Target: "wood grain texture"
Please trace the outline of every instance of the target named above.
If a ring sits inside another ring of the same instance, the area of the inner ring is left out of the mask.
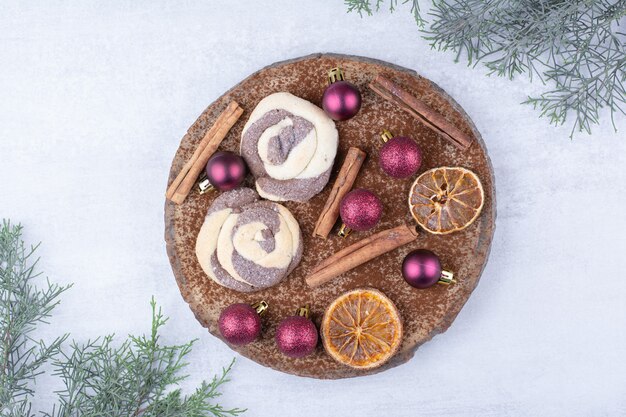
[[[313,237],[313,228],[330,192],[330,185],[307,203],[289,202],[285,204],[299,221],[303,233],[304,245],[303,260],[290,276],[277,286],[251,294],[241,294],[217,285],[204,274],[195,256],[195,240],[209,206],[217,194],[190,194],[182,205],[165,202],[165,237],[168,255],[181,293],[200,323],[218,338],[217,320],[222,309],[235,302],[252,303],[264,298],[271,306],[263,318],[264,331],[259,341],[235,350],[258,363],[283,372],[315,378],[343,378],[371,374],[403,363],[413,357],[417,347],[449,327],[477,285],[488,257],[495,226],[495,188],[493,172],[483,141],[469,118],[457,104],[439,87],[410,70],[368,58],[331,54],[316,54],[274,64],[252,75],[221,96],[204,111],[184,136],[172,163],[168,183],[172,181],[193,152],[205,132],[228,102],[235,100],[245,109],[242,119],[235,125],[221,145],[222,150],[237,151],[243,126],[251,111],[262,98],[274,92],[287,91],[319,105],[326,83],[326,72],[334,66],[343,67],[347,79],[359,87],[364,98],[360,113],[351,120],[337,123],[340,139],[339,149],[330,183],[335,181],[340,166],[350,146],[357,146],[369,155],[354,185],[376,191],[383,201],[384,213],[380,225],[368,232],[353,233],[346,239],[332,236],[328,239]],[[479,176],[485,190],[485,205],[479,219],[462,232],[444,236],[421,233],[416,241],[351,270],[329,284],[311,290],[303,280],[321,260],[361,239],[380,231],[413,221],[407,205],[407,196],[414,177],[399,181],[386,176],[378,167],[379,132],[384,128],[415,139],[425,152],[421,172],[437,166],[461,166],[472,170]],[[332,360],[319,345],[314,354],[302,359],[289,359],[279,353],[274,342],[275,329],[282,318],[292,314],[299,305],[310,304],[314,320],[318,325],[325,309],[339,294],[358,287],[373,287],[382,291],[395,302],[403,318],[405,335],[398,354],[382,368],[365,371],[350,369]],[[366,86],[377,74],[382,74],[405,88],[478,142],[464,152],[396,106],[376,95]],[[435,286],[425,290],[413,289],[404,282],[400,270],[402,260],[408,251],[425,247],[438,254],[445,268],[454,271],[459,283],[451,286]],[[253,181],[249,176],[245,184],[252,187]]]

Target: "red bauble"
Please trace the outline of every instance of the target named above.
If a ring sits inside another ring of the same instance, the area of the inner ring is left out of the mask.
[[[246,173],[246,168],[245,163],[242,157],[234,153],[225,151],[221,151],[214,154],[207,163],[206,168],[206,174],[209,181],[212,186],[221,191],[229,191],[239,186],[244,180]]]
[[[419,146],[410,138],[402,136],[398,136],[390,139],[383,145],[379,152],[379,165],[383,171],[392,177],[397,178],[405,178],[414,175],[420,168],[422,160],[422,152]]]
[[[361,105],[361,94],[357,87],[350,83],[344,80],[343,72],[338,68],[333,68],[329,73],[329,80],[331,83],[324,92],[322,99],[322,106],[327,115],[334,120],[339,121],[343,121],[354,117],[360,109]]]
[[[233,304],[223,310],[219,318],[218,323],[219,330],[221,334],[227,342],[233,345],[244,345],[254,341],[258,338],[261,332],[261,321],[260,316],[268,306],[264,301],[262,301],[252,306],[244,303]]]
[[[318,332],[316,326],[309,318],[309,311],[307,306],[299,309],[297,315],[285,318],[277,327],[275,339],[278,348],[284,355],[294,358],[300,358],[311,354],[316,348],[318,341]]]
[[[342,221],[348,228],[359,231],[365,231],[370,229],[377,225],[381,218],[383,209],[380,199],[371,191],[364,189],[355,189],[344,196],[340,204],[340,213]]]

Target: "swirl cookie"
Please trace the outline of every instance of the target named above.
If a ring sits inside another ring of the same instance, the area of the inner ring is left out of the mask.
[[[256,181],[256,189],[261,197],[275,201],[296,201],[305,202],[321,191],[328,182],[338,145],[338,134],[333,121],[320,108],[305,100],[285,92],[279,92],[268,96],[261,100],[252,113],[243,130],[240,151]]]
[[[267,201],[260,201],[257,193],[249,188],[241,188],[220,194],[209,209],[196,241],[196,255],[200,265],[209,278],[222,286],[241,292],[252,292],[275,285],[287,276],[299,263],[302,255],[302,239],[299,225],[291,213],[282,205]]]

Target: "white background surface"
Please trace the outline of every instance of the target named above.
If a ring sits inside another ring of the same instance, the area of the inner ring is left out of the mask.
[[[167,260],[163,238],[163,198],[170,162],[185,131],[208,104],[237,82],[266,64],[315,52],[339,52],[375,57],[417,70],[447,90],[473,118],[487,145],[496,173],[498,222],[491,257],[477,289],[449,331],[423,346],[409,363],[376,376],[340,381],[320,381],[284,375],[240,357],[220,402],[227,406],[249,407],[248,416],[451,416],[583,416],[626,415],[626,282],[624,274],[626,185],[626,123],[621,119],[619,135],[607,124],[570,142],[568,127],[552,128],[530,108],[517,104],[541,87],[521,79],[514,82],[484,76],[484,71],[453,63],[453,55],[431,51],[420,35],[407,9],[363,19],[346,12],[342,1],[178,1],[81,2],[77,1],[11,2],[0,2],[0,216],[24,223],[27,241],[43,241],[41,266],[53,281],[74,284],[41,337],[68,331],[79,341],[105,333],[127,334],[149,331],[149,297],[154,294],[172,320],[163,337],[171,343],[199,337],[191,358],[189,389],[230,361],[234,353],[199,326],[178,291]],[[36,404],[43,408],[51,404],[53,384],[42,379]]]

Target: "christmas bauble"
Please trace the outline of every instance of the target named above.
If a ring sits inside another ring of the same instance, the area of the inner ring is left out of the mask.
[[[361,94],[357,87],[350,83],[344,80],[343,74],[339,68],[333,68],[329,74],[329,80],[331,83],[325,90],[322,99],[322,107],[328,116],[337,121],[343,121],[354,117],[360,109],[361,105]]]
[[[402,266],[402,274],[405,280],[413,287],[422,289],[430,287],[436,283],[449,284],[454,282],[453,275],[451,272],[442,270],[441,264],[438,256],[429,250],[419,249],[413,251],[405,256]]]
[[[410,138],[403,136],[395,136],[385,141],[379,152],[379,165],[383,171],[393,178],[404,178],[412,176],[419,170],[422,160],[422,152],[418,144]],[[384,141],[388,136],[384,131],[382,136]]]
[[[207,163],[206,168],[206,174],[209,181],[212,186],[221,191],[229,191],[239,186],[244,180],[246,173],[246,168],[244,160],[238,155],[234,153],[225,151],[221,151],[214,154]]]
[[[227,342],[233,345],[244,345],[254,341],[258,338],[261,332],[261,322],[260,315],[269,307],[266,302],[262,301],[253,305],[242,303],[233,304],[223,310],[219,318],[218,323],[219,330],[221,334]]]
[[[344,196],[340,204],[340,213],[343,223],[350,229],[361,231],[365,231],[370,229],[377,225],[381,218],[383,209],[380,199],[371,191],[364,189],[354,189]]]
[[[290,357],[297,358],[303,357],[312,353],[316,348],[318,341],[318,332],[316,326],[309,318],[309,310],[307,306],[299,309],[296,315],[284,319],[277,328],[275,338],[278,349],[285,355]]]

